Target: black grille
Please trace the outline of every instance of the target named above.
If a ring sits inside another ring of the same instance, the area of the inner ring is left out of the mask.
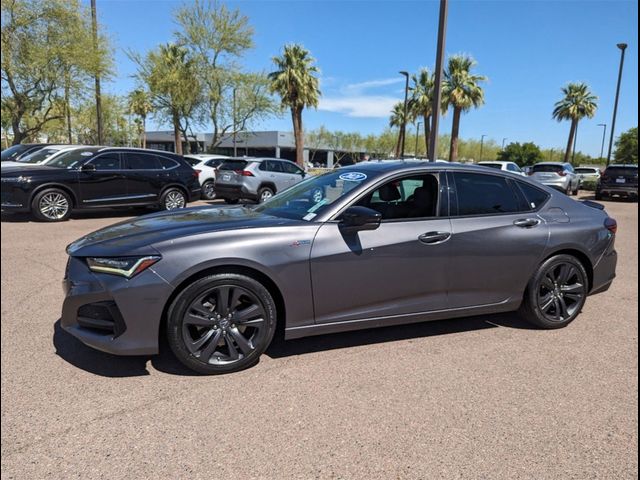
[[[126,326],[117,306],[114,301],[106,301],[83,305],[78,309],[77,320],[79,326],[101,333],[112,335],[116,337],[122,334],[126,330]]]

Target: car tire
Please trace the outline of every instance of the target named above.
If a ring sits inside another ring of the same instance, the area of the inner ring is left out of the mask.
[[[602,200],[604,197],[602,193],[598,192],[596,192],[595,195],[595,200]]]
[[[269,291],[258,281],[245,275],[226,273],[221,273],[204,277],[195,281],[180,292],[170,306],[167,316],[167,337],[169,345],[177,359],[188,368],[203,374],[222,374],[235,372],[255,365],[271,342],[275,333],[277,320],[275,303]]]
[[[212,180],[208,180],[203,183],[202,188],[202,199],[207,200],[213,200],[216,198],[215,187],[215,182]]]
[[[530,323],[545,329],[555,329],[564,327],[573,321],[581,312],[588,294],[589,282],[587,273],[582,263],[576,258],[570,255],[561,254],[549,258],[539,266],[529,283],[525,292],[523,302],[519,310],[520,315]]]
[[[268,187],[263,187],[258,190],[258,203],[262,203],[268,200],[273,197],[275,193],[274,192],[272,188]]]
[[[160,205],[163,210],[169,211],[187,207],[187,199],[185,193],[181,189],[175,188],[168,188],[162,195],[160,201]]]
[[[226,204],[234,205],[239,203],[239,199],[237,198],[225,198],[224,200]]]
[[[38,192],[33,198],[31,206],[31,210],[35,218],[40,221],[49,222],[53,222],[64,221],[68,219],[71,213],[72,207],[72,201],[70,195],[63,190],[55,188],[50,188]]]

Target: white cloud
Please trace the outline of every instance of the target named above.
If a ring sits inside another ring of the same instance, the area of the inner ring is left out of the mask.
[[[388,86],[402,82],[404,80],[401,78],[388,78],[386,79],[377,79],[356,83],[346,85],[343,90],[346,92],[353,94],[361,92],[365,90]]]
[[[341,113],[349,117],[368,118],[385,118],[389,116],[394,104],[398,102],[396,97],[369,95],[357,95],[355,96],[333,97],[321,97],[318,108],[320,110]]]

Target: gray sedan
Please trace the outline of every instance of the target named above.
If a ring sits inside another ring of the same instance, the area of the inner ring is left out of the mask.
[[[519,310],[523,318],[542,328],[563,328],[578,316],[588,295],[607,290],[614,279],[617,256],[614,246],[617,226],[598,203],[579,202],[521,176],[479,167],[450,164],[399,161],[358,164],[304,180],[260,205],[251,207],[202,207],[145,216],[91,233],[70,245],[61,325],[65,330],[95,349],[122,355],[157,354],[163,335],[180,362],[201,373],[227,373],[254,365],[270,343],[279,324],[287,339],[357,329]]]

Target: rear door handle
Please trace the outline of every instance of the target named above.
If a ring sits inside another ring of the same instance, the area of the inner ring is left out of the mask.
[[[513,224],[518,227],[523,228],[531,228],[536,226],[540,224],[541,223],[539,219],[531,218],[526,218],[522,219],[514,220]]]
[[[421,242],[427,244],[432,244],[430,245],[442,243],[446,241],[451,237],[451,232],[434,231],[436,232],[428,232],[423,234],[418,237]]]

